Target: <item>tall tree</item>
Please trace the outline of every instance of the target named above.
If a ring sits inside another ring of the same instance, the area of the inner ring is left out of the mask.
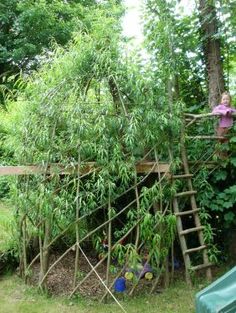
[[[190,107],[197,107],[201,106],[204,100],[203,84],[204,74],[202,68],[199,64],[201,63],[201,56],[199,48],[199,43],[197,35],[197,20],[195,15],[187,16],[181,15],[180,11],[176,10],[176,3],[173,1],[147,0],[145,10],[145,24],[146,44],[152,63],[151,69],[156,77],[156,83],[164,85],[164,93],[170,95],[173,90],[173,98],[180,98]]]
[[[203,46],[203,50],[206,67],[208,77],[209,101],[209,106],[212,107],[218,103],[220,99],[220,95],[223,91],[225,87],[221,54],[221,44],[220,39],[218,33],[218,22],[216,9],[214,1],[204,0],[200,0],[199,3],[200,23],[201,35]]]
[[[12,88],[13,79],[7,82],[7,77],[17,74],[21,71],[35,69],[42,60],[41,53],[49,50],[53,41],[63,46],[71,39],[73,32],[78,31],[80,26],[84,24],[84,19],[86,8],[93,5],[97,5],[95,0],[87,0],[89,1],[79,0],[66,1],[60,0],[42,0],[38,1],[26,0],[1,0],[0,7],[0,84],[3,84],[2,89]],[[2,99],[0,94],[0,103]]]

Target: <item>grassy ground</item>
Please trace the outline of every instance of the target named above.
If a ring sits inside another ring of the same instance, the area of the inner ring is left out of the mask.
[[[40,294],[36,288],[30,287],[24,284],[22,280],[14,274],[10,275],[0,276],[0,313],[68,313],[115,313],[122,312],[121,308],[113,301],[109,304],[103,304],[82,298],[78,298],[72,301],[61,297],[50,297],[44,294]],[[190,288],[185,284],[183,276],[182,281],[177,282],[168,289],[159,294],[149,295],[144,295],[137,297],[131,298],[125,295],[122,298],[117,296],[123,308],[123,312],[132,313],[194,313],[194,298],[197,291],[205,287],[201,280],[195,280],[195,288]],[[12,216],[10,207],[0,202],[0,251],[4,251],[12,240],[11,230],[12,224]]]
[[[7,313],[68,313],[66,312],[75,313],[117,313],[123,311],[114,302],[110,304],[101,304],[83,299],[79,299],[71,301],[64,298],[48,297],[45,295],[40,295],[36,289],[25,285],[20,278],[15,275],[8,276],[4,276],[0,281],[0,313]],[[167,290],[160,294],[145,296],[134,298],[120,299],[120,303],[127,313],[194,313],[194,296],[196,292],[195,288],[192,289],[187,287],[184,282],[178,282]]]

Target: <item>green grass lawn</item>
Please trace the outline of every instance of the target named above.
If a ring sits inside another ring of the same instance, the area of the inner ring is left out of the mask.
[[[14,274],[0,277],[0,313],[68,313],[115,313],[122,312],[121,308],[112,300],[107,304],[103,304],[82,298],[78,298],[72,301],[61,297],[49,297],[44,294],[40,294],[36,288],[25,285],[23,281]],[[147,295],[131,298],[125,295],[119,300],[126,313],[194,313],[194,296],[197,290],[189,288],[184,282],[179,282],[162,293],[151,295]],[[13,223],[11,206],[0,202],[0,251],[6,250],[12,242],[12,231]]]
[[[0,313],[7,313],[74,313],[117,313],[123,311],[113,302],[109,304],[102,304],[81,298],[73,301],[68,300],[64,298],[54,297],[49,297],[38,293],[37,289],[27,286],[15,275],[1,277],[0,283]],[[123,300],[119,300],[121,304],[127,313],[194,313],[194,297],[196,292],[195,288],[191,289],[183,282],[178,282],[167,290],[160,294],[141,296],[133,298],[127,298]]]
[[[103,304],[87,299],[79,297],[75,300],[71,300],[61,297],[50,297],[44,294],[40,294],[37,288],[28,286],[15,274],[9,275],[0,276],[0,313],[89,313],[116,313],[120,312],[135,313],[194,313],[194,300],[196,292],[206,286],[202,279],[196,278],[194,283],[195,287],[191,288],[184,283],[184,277],[182,277],[169,288],[161,293],[150,295],[144,295],[131,298],[124,294],[117,296],[124,310],[124,311],[112,300],[107,304]],[[13,239],[12,234],[13,221],[11,207],[0,202],[0,251],[4,251],[11,244]],[[223,273],[229,269],[223,268]],[[217,275],[220,276],[222,273],[218,271]]]

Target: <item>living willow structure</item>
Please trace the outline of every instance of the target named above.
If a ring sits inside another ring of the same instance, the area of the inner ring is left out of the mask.
[[[44,64],[40,70],[28,78],[23,90],[12,107],[11,118],[8,122],[8,148],[14,150],[14,160],[17,165],[37,165],[40,171],[17,176],[12,192],[15,200],[20,266],[20,272],[26,281],[32,281],[32,275],[40,288],[49,288],[48,280],[59,264],[70,257],[73,276],[67,291],[70,297],[82,291],[83,284],[89,283],[92,275],[97,275],[98,285],[102,286],[101,299],[105,298],[109,292],[113,297],[113,286],[116,279],[145,260],[152,268],[154,278],[148,284],[151,291],[155,291],[161,278],[167,274],[174,257],[173,247],[176,231],[176,215],[173,211],[173,200],[179,183],[171,179],[170,173],[177,172],[182,165],[180,147],[182,132],[182,104],[167,101],[164,97],[155,98],[156,88],[154,81],[141,75],[138,66],[130,65],[123,61],[119,53],[117,25],[112,17],[106,18],[100,12],[96,18],[96,27],[92,33],[80,32],[67,49],[56,48],[51,61]],[[127,291],[132,294],[139,285],[140,278],[138,275]],[[83,263],[88,264],[89,270],[84,271]],[[60,274],[61,281],[68,278]],[[53,290],[53,278],[49,284]],[[185,178],[189,177],[185,170]]]

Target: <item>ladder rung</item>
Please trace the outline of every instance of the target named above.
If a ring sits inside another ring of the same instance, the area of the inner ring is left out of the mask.
[[[190,249],[185,250],[185,251],[182,253],[187,254],[199,251],[207,248],[207,246],[206,245],[202,245],[202,246]]]
[[[197,193],[198,192],[193,190],[191,191],[187,191],[179,193],[176,193],[175,197],[179,197],[184,196],[193,195]]]
[[[207,263],[203,264],[191,267],[191,270],[196,271],[194,270],[199,270],[213,266],[213,264],[211,263]]]
[[[186,215],[193,214],[201,210],[202,209],[199,208],[195,209],[186,211],[180,212],[175,213],[176,216],[181,216]]]
[[[193,174],[182,174],[178,175],[173,175],[172,177],[173,179],[186,178],[190,178],[194,176]]]
[[[201,226],[197,227],[184,230],[179,233],[181,235],[185,235],[189,233],[199,231],[204,229],[204,226]]]

